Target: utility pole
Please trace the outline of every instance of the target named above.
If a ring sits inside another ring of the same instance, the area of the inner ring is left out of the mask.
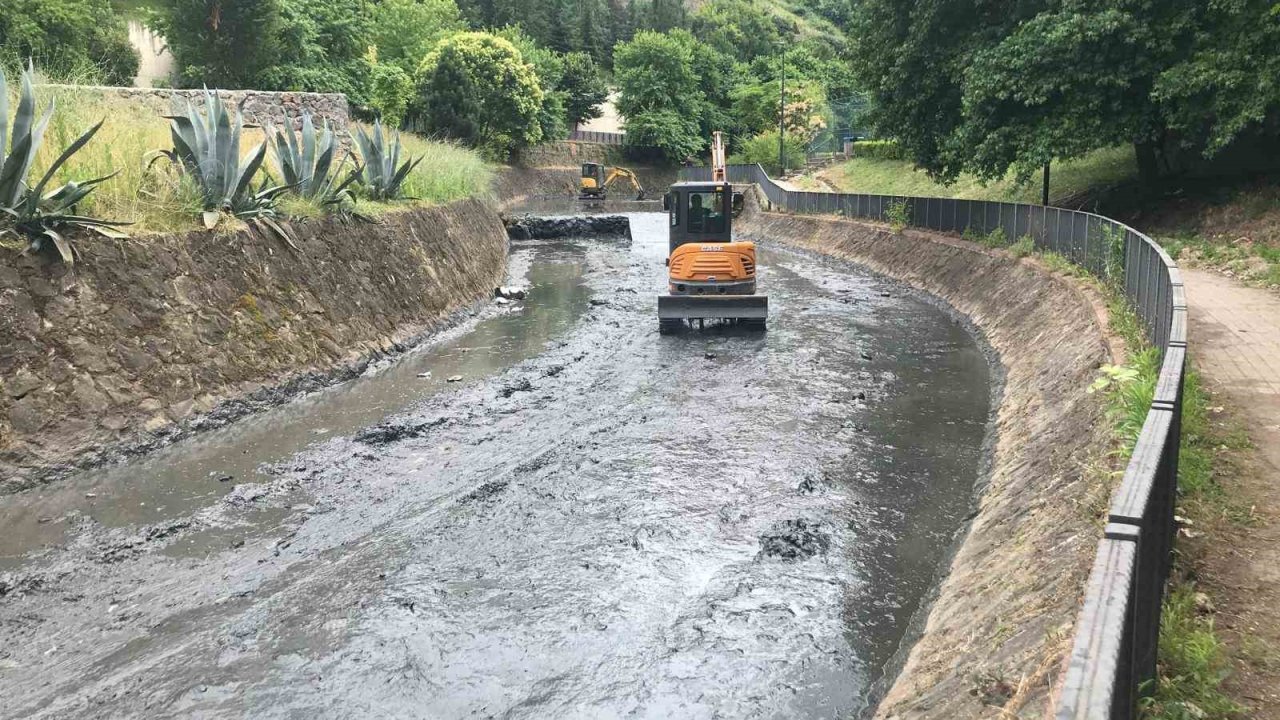
[[[780,110],[779,131],[779,165],[781,169],[781,174],[785,175],[786,171],[785,142],[785,104],[786,100],[785,83],[786,79],[785,60],[785,50],[781,56]]]
[[[1050,195],[1050,162],[1045,162],[1043,170],[1042,205],[1047,206],[1049,205]]]

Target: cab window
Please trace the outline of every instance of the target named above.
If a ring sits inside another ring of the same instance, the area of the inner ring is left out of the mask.
[[[715,234],[725,232],[725,219],[723,211],[724,203],[724,191],[709,191],[707,192],[693,192],[689,193],[687,204],[688,219],[687,224],[689,233]]]
[[[675,227],[679,225],[680,206],[679,197],[679,193],[673,192],[667,196],[667,202],[670,226]]]

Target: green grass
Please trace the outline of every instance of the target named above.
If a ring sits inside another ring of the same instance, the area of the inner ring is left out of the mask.
[[[1214,627],[1212,616],[1201,611],[1196,601],[1197,590],[1188,549],[1180,540],[1175,547],[1175,568],[1169,580],[1162,615],[1158,668],[1159,680],[1154,695],[1144,700],[1143,717],[1147,720],[1190,720],[1194,718],[1232,719],[1241,717],[1242,709],[1223,691],[1222,684],[1229,666],[1227,652]],[[1236,507],[1218,480],[1218,454],[1248,445],[1243,433],[1229,431],[1209,421],[1210,400],[1197,373],[1188,366],[1184,387],[1178,485],[1178,515],[1190,519],[1193,527],[1212,527],[1215,521],[1247,522],[1247,513]],[[1104,391],[1105,413],[1120,449],[1117,454],[1122,463],[1130,457],[1150,408],[1161,366],[1160,357],[1147,341],[1143,325],[1122,294],[1112,286],[1095,280],[1060,255],[1044,252],[1037,257],[1049,268],[1093,282],[1106,297],[1111,329],[1124,340],[1129,352],[1126,367],[1136,371],[1123,381],[1110,381]]]
[[[866,158],[856,158],[834,166],[824,176],[841,191],[847,192],[1028,202],[1038,203],[1042,197],[1038,177],[1029,185],[1019,186],[1011,179],[986,184],[971,176],[962,176],[949,186],[936,182],[906,161]],[[1080,159],[1056,164],[1051,169],[1051,201],[1058,202],[1127,181],[1135,177],[1137,173],[1132,148],[1118,147],[1095,151]]]
[[[1192,262],[1221,270],[1229,271],[1238,279],[1247,284],[1275,289],[1280,287],[1280,247],[1250,243],[1238,243],[1216,238],[1209,238],[1197,233],[1182,233],[1155,238],[1175,260],[1182,262]]]
[[[65,165],[60,180],[81,180],[119,173],[97,188],[80,209],[86,214],[134,223],[126,229],[133,236],[199,229],[200,203],[198,190],[164,158],[152,162],[159,150],[171,147],[168,123],[161,115],[162,110],[114,96],[65,88],[37,87],[38,103],[57,102],[57,108],[32,174],[39,173],[86,129],[102,118],[106,121],[96,136]],[[403,137],[406,153],[425,158],[406,179],[405,191],[413,200],[395,203],[363,203],[360,211],[373,215],[404,208],[445,203],[467,197],[488,195],[493,171],[476,152],[453,144],[433,141],[406,133]],[[283,204],[281,209],[291,216],[314,217],[320,208],[308,208],[304,201],[292,200]],[[248,128],[242,137],[242,150],[246,153],[264,137],[261,130]]]

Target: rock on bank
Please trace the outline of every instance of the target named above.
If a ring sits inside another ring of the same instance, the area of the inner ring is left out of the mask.
[[[479,200],[464,200],[440,207],[409,209],[386,216],[375,224],[328,219],[295,223],[293,242],[249,228],[226,234],[195,232],[122,241],[84,240],[81,260],[71,268],[43,257],[23,257],[11,249],[0,249],[0,491],[15,491],[78,465],[91,466],[116,448],[144,446],[244,412],[245,408],[360,372],[370,359],[414,343],[453,312],[491,295],[505,275],[508,236],[494,206]]]

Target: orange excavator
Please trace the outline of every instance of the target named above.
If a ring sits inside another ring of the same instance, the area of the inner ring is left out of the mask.
[[[768,297],[756,293],[756,252],[754,242],[733,240],[732,229],[733,218],[741,208],[742,196],[734,193],[727,179],[722,133],[716,131],[712,139],[712,180],[708,182],[680,182],[672,185],[664,199],[664,206],[669,215],[668,294],[658,297],[660,332],[667,333],[679,331],[696,320],[700,325],[708,319],[723,319],[752,328],[764,329],[768,312]]]

